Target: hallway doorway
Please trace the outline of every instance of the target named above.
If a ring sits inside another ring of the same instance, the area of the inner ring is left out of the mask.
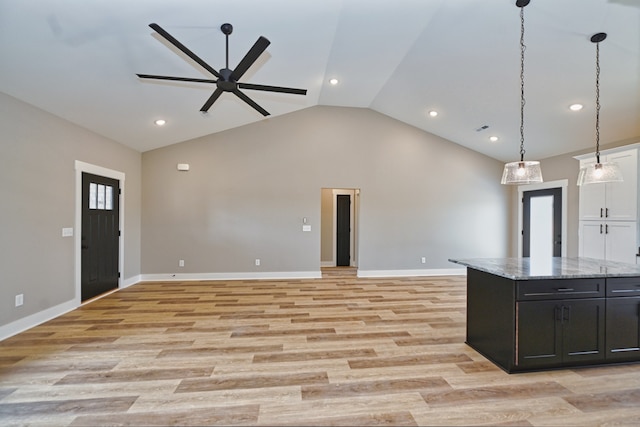
[[[359,189],[331,188],[322,188],[321,193],[321,267],[325,268],[336,267],[358,267],[358,233]]]

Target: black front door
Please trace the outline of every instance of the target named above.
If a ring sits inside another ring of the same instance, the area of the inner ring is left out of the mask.
[[[118,287],[119,277],[118,267],[119,263],[119,180],[83,173],[82,178],[82,206],[81,257],[81,301],[86,300]]]
[[[350,195],[337,195],[336,204],[336,266],[350,266],[350,211],[351,199]]]
[[[523,228],[522,232],[523,238],[523,257],[530,257],[531,251],[531,226],[532,216],[537,214],[531,210],[532,199],[540,197],[552,197],[552,213],[553,231],[548,235],[549,245],[553,245],[552,253],[554,257],[560,257],[562,248],[562,188],[554,188],[548,189],[529,191],[523,192]]]

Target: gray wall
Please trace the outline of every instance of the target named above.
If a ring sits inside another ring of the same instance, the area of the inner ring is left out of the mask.
[[[359,239],[359,270],[449,269],[457,267],[446,260],[451,257],[498,257],[508,255],[509,190],[499,184],[502,163],[367,109],[318,106],[224,132],[143,153],[142,274],[266,272],[302,272],[319,271],[321,258],[321,188],[360,188]],[[302,232],[302,217],[307,217],[313,231]],[[177,163],[190,163],[190,172],[176,171]],[[180,259],[185,259],[185,267],[177,267]],[[256,258],[261,258],[261,266],[253,265]],[[422,256],[427,257],[427,264],[419,263]]]
[[[74,299],[75,295],[74,269],[75,265],[74,238],[61,237],[63,227],[75,227],[75,159],[125,173],[125,259],[124,280],[140,275],[141,154],[135,151],[76,126],[0,92],[0,198],[2,205],[0,228],[0,327],[14,321]],[[24,306],[14,307],[15,295],[24,293]]]

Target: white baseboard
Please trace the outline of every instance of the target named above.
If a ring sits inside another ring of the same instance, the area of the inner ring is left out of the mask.
[[[15,335],[26,330],[64,314],[77,308],[75,300],[71,300],[39,312],[25,317],[0,327],[0,341]]]
[[[332,261],[321,261],[321,267],[335,267],[335,263]]]
[[[141,275],[141,281],[185,281],[208,280],[233,280],[288,279],[310,279],[323,277],[321,271],[302,271],[300,272],[263,272],[211,273],[194,273],[172,274],[145,274]]]
[[[141,280],[141,275],[137,275],[126,279],[124,279],[120,287],[120,289],[126,288],[140,282],[142,279]]]
[[[439,276],[462,275],[466,275],[466,268],[457,268],[455,269],[436,269],[404,270],[363,270],[359,269],[357,275],[359,277],[365,278],[388,277],[398,277],[421,276]]]

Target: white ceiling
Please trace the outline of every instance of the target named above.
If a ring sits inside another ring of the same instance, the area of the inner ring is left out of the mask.
[[[235,27],[229,41],[229,68],[233,68],[261,35],[272,42],[240,82],[309,89],[306,96],[244,90],[247,95],[271,113],[272,117],[319,105],[369,108],[502,161],[514,161],[519,157],[520,96],[519,65],[520,9],[511,0],[9,0],[0,0],[0,91],[10,95],[142,152],[265,119],[233,94],[224,93],[205,116],[199,110],[215,88],[208,84],[153,81],[136,78],[136,73],[201,78],[213,77],[147,26],[155,22],[217,70],[225,66],[225,37],[219,26],[227,21]],[[531,0],[525,12],[525,158],[529,160],[595,147],[595,45],[588,40],[596,32],[607,32],[609,37],[600,44],[601,86],[600,144],[640,137],[640,0]],[[578,113],[567,110],[575,101],[586,106]],[[152,124],[157,117],[168,120],[162,129]],[[432,108],[441,113],[434,119],[425,114]],[[327,82],[333,76],[341,81],[334,87]],[[488,141],[490,134],[501,138],[495,144]]]

